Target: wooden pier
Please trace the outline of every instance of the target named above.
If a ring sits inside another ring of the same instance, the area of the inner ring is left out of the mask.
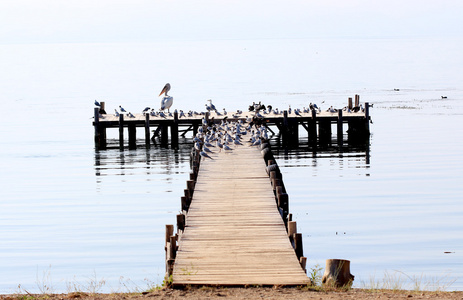
[[[279,170],[267,145],[260,147],[244,145],[235,147],[233,151],[217,151],[211,154],[212,159],[201,159],[198,154],[193,160],[193,169],[182,199],[182,214],[177,215],[177,233],[173,234],[173,225],[166,225],[166,258],[167,276],[172,275],[173,286],[198,285],[244,286],[253,285],[276,285],[293,286],[306,285],[310,283],[305,270],[306,259],[302,252],[302,235],[296,232],[296,224],[288,213],[288,199]]]
[[[119,147],[122,151],[126,145],[124,139],[124,130],[128,130],[128,149],[137,149],[137,128],[144,128],[145,147],[149,148],[155,136],[160,136],[160,146],[167,146],[170,142],[171,148],[178,148],[179,137],[191,131],[194,136],[201,124],[203,118],[212,119],[219,121],[226,117],[230,121],[254,118],[273,131],[271,128],[276,128],[285,145],[297,145],[299,137],[299,128],[301,127],[307,131],[309,142],[314,145],[318,143],[326,144],[331,142],[332,126],[336,126],[337,142],[341,145],[344,141],[344,131],[348,133],[348,141],[359,139],[369,136],[369,126],[370,118],[368,101],[363,111],[353,112],[346,112],[341,109],[334,113],[326,111],[315,112],[315,110],[297,115],[293,112],[285,111],[277,115],[272,113],[262,114],[262,118],[255,118],[255,112],[245,112],[238,114],[229,112],[227,116],[219,115],[215,112],[200,113],[190,116],[180,118],[178,112],[166,117],[153,116],[148,113],[144,114],[135,114],[131,117],[123,114],[116,116],[112,114],[99,114],[99,108],[95,107],[93,125],[95,129],[95,149],[104,151],[107,147],[106,131],[110,128],[119,129]],[[352,98],[348,98],[348,107],[352,107]],[[355,105],[359,106],[359,98],[356,94]]]

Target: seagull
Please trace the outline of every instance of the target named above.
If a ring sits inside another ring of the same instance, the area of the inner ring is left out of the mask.
[[[223,144],[223,149],[226,150],[230,150],[228,151],[234,150],[228,146],[229,145]]]
[[[200,156],[202,156],[202,157],[211,159],[213,158],[209,156],[206,152],[202,151],[200,151]]]
[[[173,103],[173,97],[167,95],[169,94],[166,94],[170,91],[171,87],[169,83],[166,83],[166,84],[159,95],[160,96],[164,93],[165,95],[161,101],[161,106],[160,110],[165,111],[163,110],[168,109],[168,112],[170,112],[169,110]]]
[[[115,108],[115,116],[118,117],[119,117],[120,114],[119,113]]]
[[[123,113],[127,111],[123,108],[124,107],[119,106],[121,112],[123,112]]]
[[[145,108],[142,112],[144,113],[148,111],[149,109],[150,111],[150,107],[145,107]]]
[[[96,106],[101,107],[101,105],[96,99],[94,103],[95,105]]]

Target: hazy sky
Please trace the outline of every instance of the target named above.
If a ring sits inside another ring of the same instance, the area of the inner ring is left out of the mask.
[[[443,36],[463,36],[463,0],[424,0],[418,1],[396,0],[379,1],[371,0],[259,0],[255,1],[227,0],[168,0],[164,1],[150,0],[132,0],[128,1],[116,0],[0,0],[0,43],[59,42],[101,42],[152,41],[168,39],[245,39],[268,38],[355,37],[367,38],[386,37]]]

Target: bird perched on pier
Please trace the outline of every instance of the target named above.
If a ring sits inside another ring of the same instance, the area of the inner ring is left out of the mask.
[[[163,110],[168,109],[168,112],[170,112],[169,110],[173,103],[173,97],[169,96],[167,93],[170,91],[171,87],[169,83],[166,83],[166,84],[162,90],[159,95],[160,97],[162,94],[166,94],[165,95],[161,101],[161,105],[160,110],[165,111]]]
[[[101,105],[96,99],[94,103],[95,105],[96,106],[101,107]]]
[[[206,152],[202,151],[200,151],[200,156],[206,158],[212,159],[213,158],[209,156]]]
[[[121,112],[124,113],[127,111],[121,106],[119,106]]]
[[[217,110],[214,104],[212,104],[212,100],[210,99],[206,100],[210,103],[205,105],[207,110],[210,111],[212,110],[213,111],[217,112]]]

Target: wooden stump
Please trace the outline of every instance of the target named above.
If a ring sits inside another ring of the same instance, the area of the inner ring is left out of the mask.
[[[350,287],[353,283],[354,277],[350,272],[350,260],[334,259],[326,259],[326,266],[324,274],[322,280],[323,285],[339,287],[346,286]]]

